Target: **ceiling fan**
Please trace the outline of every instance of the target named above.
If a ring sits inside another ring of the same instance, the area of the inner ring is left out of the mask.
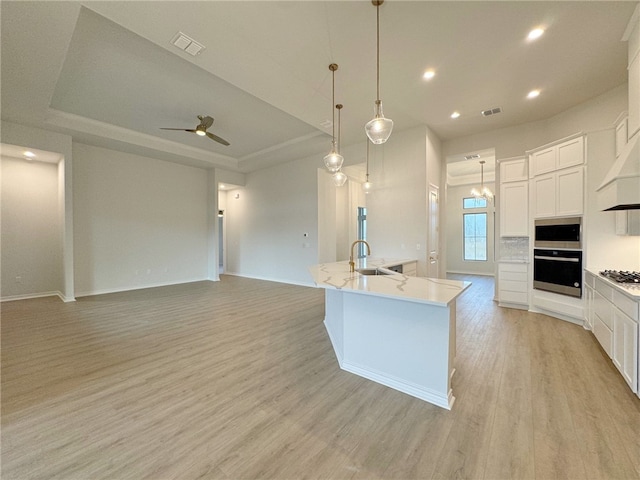
[[[200,136],[206,136],[211,139],[217,142],[226,146],[230,146],[230,143],[218,136],[206,130],[213,125],[214,119],[209,116],[205,116],[199,115],[196,117],[200,120],[200,124],[194,129],[172,128],[165,128],[161,127],[161,129],[168,130],[177,130],[195,133]]]

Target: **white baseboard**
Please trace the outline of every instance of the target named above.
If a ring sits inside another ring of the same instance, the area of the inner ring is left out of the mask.
[[[341,362],[341,369],[360,376],[420,399],[449,410],[452,408],[455,398],[452,394],[451,388],[447,395],[412,384],[404,380],[392,377],[387,374],[381,373],[368,368],[364,368],[347,362]]]
[[[236,276],[240,277],[253,279],[274,282],[300,286],[307,287],[315,287],[316,285],[312,282],[300,282],[275,278],[242,274],[235,272],[225,272],[224,275]]]
[[[167,282],[155,283],[125,287],[109,289],[103,289],[76,293],[75,297],[81,297],[114,293],[139,290],[144,289],[153,288],[191,283],[205,281],[214,281],[204,277],[203,278],[193,279],[175,282]]]
[[[25,294],[8,296],[0,298],[0,302],[14,301],[31,299],[48,297],[55,296],[59,297],[63,302],[68,302],[75,301],[75,298],[68,299],[59,291],[53,291],[51,292],[46,292]]]

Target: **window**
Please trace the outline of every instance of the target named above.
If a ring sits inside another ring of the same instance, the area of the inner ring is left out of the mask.
[[[486,198],[468,197],[463,198],[463,209],[483,208],[487,208],[487,202]]]
[[[366,240],[367,233],[366,226],[366,207],[357,207],[357,240]],[[366,246],[362,243],[358,243],[358,258],[364,258],[366,253]]]
[[[463,213],[463,226],[464,246],[463,259],[466,261],[487,261],[487,213]],[[487,201],[483,198],[469,197],[463,199],[463,209],[478,209],[487,207]]]

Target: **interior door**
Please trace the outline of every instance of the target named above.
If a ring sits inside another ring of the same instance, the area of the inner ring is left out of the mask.
[[[428,248],[427,271],[427,277],[439,278],[439,189],[436,185],[429,184],[428,209],[428,224],[429,228],[428,233]]]

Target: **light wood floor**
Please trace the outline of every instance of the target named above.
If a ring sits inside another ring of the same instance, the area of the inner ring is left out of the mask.
[[[461,276],[475,283],[458,302],[458,359],[453,385],[457,400],[451,412],[339,370],[323,324],[324,290],[225,276],[218,283],[207,282],[83,298],[67,305],[53,298],[2,303],[2,479],[251,479],[255,478],[418,479],[534,479],[640,479],[640,400],[633,395],[592,336],[581,327],[540,315],[500,308],[493,303],[493,279]]]

